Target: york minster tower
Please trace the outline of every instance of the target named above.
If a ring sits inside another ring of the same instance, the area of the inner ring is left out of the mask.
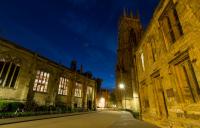
[[[118,45],[117,54],[116,75],[116,85],[118,106],[120,106],[124,108],[125,109],[131,109],[135,111],[139,111],[139,102],[137,82],[136,74],[135,57],[134,53],[141,38],[142,30],[142,26],[139,17],[139,15],[134,16],[132,12],[131,11],[129,15],[125,10],[123,16],[122,15],[119,22],[118,31]],[[120,88],[120,85],[124,86]]]

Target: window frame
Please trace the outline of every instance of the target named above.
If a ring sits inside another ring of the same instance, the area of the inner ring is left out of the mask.
[[[82,91],[83,85],[81,83],[77,82],[76,83],[74,91],[74,96],[80,98],[82,97]]]
[[[36,92],[47,93],[48,91],[48,87],[50,75],[50,73],[43,70],[37,70],[35,77],[33,88],[33,91]]]
[[[169,46],[177,42],[178,39],[182,37],[184,33],[183,30],[176,8],[176,4],[171,0],[170,0],[168,4],[165,8],[163,12],[160,16],[158,20],[159,24],[160,24],[161,28],[165,41],[166,44],[167,42],[167,46]],[[164,28],[164,21],[166,18],[167,22],[167,23],[165,27],[166,27],[168,28]],[[179,34],[176,33],[178,32]],[[166,29],[168,30],[165,30]]]
[[[172,65],[173,73],[175,77],[176,81],[176,85],[178,89],[179,95],[180,96],[183,103],[195,103],[199,101],[200,95],[200,86],[198,82],[196,73],[194,67],[194,66],[191,61],[189,57],[189,55],[188,51],[183,51],[185,52],[181,53],[178,55],[172,60],[168,63]],[[189,92],[185,91],[186,87],[188,88]],[[190,93],[190,98],[188,94],[188,93]],[[180,73],[181,72],[183,73]]]
[[[68,79],[65,77],[60,77],[59,82],[58,91],[58,95],[67,96],[69,91],[69,79]]]
[[[15,63],[15,61],[11,59],[7,60],[3,58],[1,58],[0,61],[2,64],[2,66],[0,70],[0,87],[7,88],[16,88],[16,84],[18,80],[20,72],[21,67],[20,64]],[[7,68],[4,67],[7,65]]]

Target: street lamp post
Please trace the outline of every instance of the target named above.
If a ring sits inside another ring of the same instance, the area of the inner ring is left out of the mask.
[[[122,82],[121,84],[120,82],[119,87],[121,90],[124,90],[124,101],[125,99],[124,104],[124,109],[126,109],[126,104],[125,91],[125,86]]]

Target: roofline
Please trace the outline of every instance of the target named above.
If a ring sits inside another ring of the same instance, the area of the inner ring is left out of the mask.
[[[142,35],[142,37],[138,44],[136,48],[136,51],[140,48],[144,39],[145,36],[146,38],[146,34],[147,35],[149,30],[151,26],[151,23],[152,25],[154,21],[154,17],[160,8],[162,8],[162,6],[164,2],[164,0],[160,0],[160,1],[154,11],[151,19],[147,26]]]
[[[57,65],[55,66],[59,66],[68,70],[72,72],[76,72],[78,74],[91,80],[97,81],[93,78],[89,78],[84,75],[79,73],[79,72],[71,70],[70,68],[62,64],[59,64],[59,63],[52,60],[40,54],[39,54],[36,52],[31,51],[31,50],[21,46],[12,41],[0,36],[0,41],[2,41],[8,43],[16,48],[32,54],[35,55],[36,55],[40,58],[50,62],[51,63]]]

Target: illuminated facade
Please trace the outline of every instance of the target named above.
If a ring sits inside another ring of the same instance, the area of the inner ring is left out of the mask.
[[[123,99],[127,99],[125,95],[123,97],[123,89],[120,93],[119,87],[120,83],[124,83],[126,89],[125,94],[130,96],[136,94],[135,92],[139,92],[140,102],[140,113],[142,120],[156,124],[162,127],[179,128],[200,128],[200,47],[200,0],[161,0],[155,11],[151,20],[146,30],[142,35],[141,38],[137,35],[141,35],[141,29],[137,29],[140,24],[138,17],[128,16],[126,14],[121,18],[119,26],[119,36],[118,59],[116,73],[116,86],[118,90],[117,94],[118,98],[122,105],[124,104]],[[135,35],[131,34],[134,29]],[[134,93],[134,86],[136,90]]]
[[[4,39],[0,39],[0,101],[6,101],[10,102],[14,101],[21,102],[28,102],[33,101],[40,105],[54,105],[62,103],[67,106],[72,108],[95,109],[96,105],[96,81],[90,78],[82,73],[79,73],[64,66],[56,63],[52,61],[26,49],[20,47]]]
[[[153,15],[153,16],[147,28],[140,41],[136,51],[134,54],[136,56],[137,74],[141,107],[141,115],[143,120],[156,124],[162,127],[181,128],[183,127],[188,128],[200,128],[200,55],[200,0],[161,0]]]

